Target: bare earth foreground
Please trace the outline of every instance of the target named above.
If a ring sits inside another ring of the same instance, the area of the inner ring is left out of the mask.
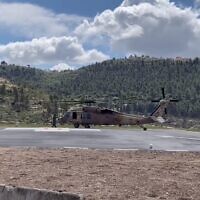
[[[43,189],[59,190],[76,193],[81,193],[89,200],[93,199],[97,200],[101,199],[106,200],[112,199],[117,200],[135,199],[142,200],[156,199],[179,200],[200,200],[200,153],[175,153],[169,152],[125,151],[88,150],[77,150],[57,149],[53,150],[47,149],[12,149],[2,148],[0,151],[0,184],[31,187]]]

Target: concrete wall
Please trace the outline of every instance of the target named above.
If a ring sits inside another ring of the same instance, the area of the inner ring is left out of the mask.
[[[0,200],[84,200],[84,198],[80,195],[73,194],[61,192],[57,192],[45,190],[34,189],[28,188],[24,188],[9,186],[0,185]]]

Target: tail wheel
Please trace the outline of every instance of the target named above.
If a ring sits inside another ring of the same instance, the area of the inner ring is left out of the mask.
[[[142,128],[144,129],[142,130],[147,131],[147,128],[145,127]]]
[[[75,123],[74,126],[75,128],[79,128],[79,124],[77,123]]]

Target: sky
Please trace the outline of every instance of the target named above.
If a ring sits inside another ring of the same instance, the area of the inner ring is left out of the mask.
[[[13,64],[28,65],[44,69],[50,69],[60,71],[66,69],[74,69],[94,63],[114,58],[120,58],[131,55],[147,55],[155,57],[196,57],[200,55],[200,0],[96,0],[0,0],[0,59]]]

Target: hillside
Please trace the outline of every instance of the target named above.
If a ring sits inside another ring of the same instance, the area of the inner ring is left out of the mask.
[[[29,99],[33,98],[40,100],[54,95],[59,99],[81,96],[101,97],[107,95],[106,99],[109,104],[110,98],[116,96],[123,99],[134,96],[145,99],[148,101],[133,101],[125,107],[123,107],[123,101],[119,103],[118,107],[121,107],[121,110],[131,113],[150,113],[152,110],[154,105],[149,102],[150,99],[161,98],[161,93],[160,88],[165,87],[166,93],[183,100],[176,105],[170,106],[169,114],[183,118],[183,117],[200,118],[200,62],[199,58],[191,59],[159,59],[147,57],[142,57],[130,56],[129,58],[119,59],[114,59],[95,64],[72,71],[68,70],[63,72],[57,72],[45,71],[34,68],[11,65],[6,66],[2,65],[0,67],[0,77],[7,80],[12,84],[22,88],[26,88],[27,94]]]
[[[149,100],[150,99],[161,98],[161,87],[165,87],[166,93],[174,97],[176,97],[183,100],[176,105],[171,105],[171,114],[180,117],[189,117],[196,118],[200,117],[200,61],[198,58],[192,59],[177,60],[171,59],[158,59],[146,57],[131,57],[128,59],[115,59],[92,65],[80,69],[70,73],[70,78],[68,78],[70,72],[62,73],[58,76],[60,81],[59,90],[57,90],[57,94],[83,95],[100,96],[104,95],[113,96],[119,96],[121,99],[133,96]],[[133,104],[129,106],[126,111],[131,112],[150,113],[152,110],[154,105],[150,104],[149,101],[141,102],[133,102]]]

